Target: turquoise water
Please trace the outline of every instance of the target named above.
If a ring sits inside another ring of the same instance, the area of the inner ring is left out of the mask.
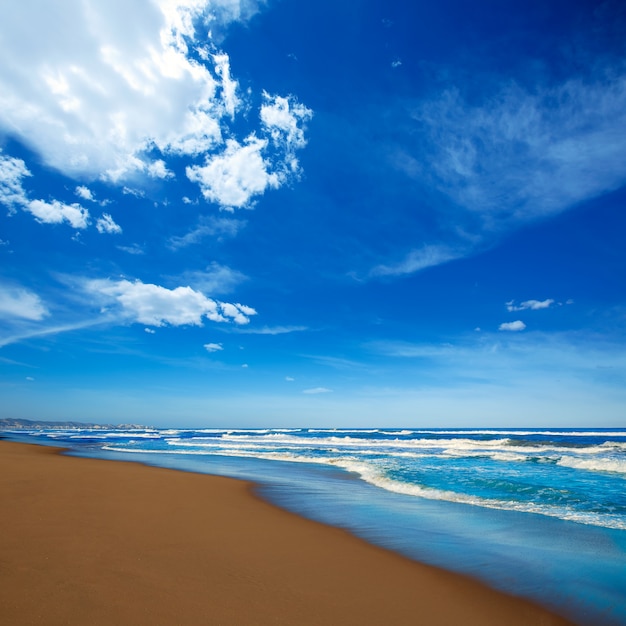
[[[20,431],[30,439],[72,447],[76,454],[137,461],[180,469],[233,476],[256,481],[263,497],[303,515],[346,529],[373,542],[422,561],[478,577],[494,587],[536,600],[583,625],[626,624],[626,430],[550,429],[501,430],[483,429],[379,429],[357,430],[304,429],[150,429],[137,431],[68,430]]]

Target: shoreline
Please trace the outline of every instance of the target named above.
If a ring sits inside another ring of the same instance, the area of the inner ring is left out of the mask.
[[[312,521],[270,504],[254,493],[256,484],[236,479],[147,466],[132,462],[64,456],[62,448],[0,440],[0,500],[5,503],[0,522],[0,621],[13,624],[288,624],[368,624],[563,625],[572,623],[528,601],[496,591],[471,578],[423,564],[372,545],[343,530]]]

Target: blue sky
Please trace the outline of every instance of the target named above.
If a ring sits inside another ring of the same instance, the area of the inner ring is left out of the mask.
[[[464,2],[233,0],[80,0],[43,4],[25,0],[3,8],[0,23],[0,350],[1,416],[187,426],[625,426],[626,420],[626,11],[621,2]]]

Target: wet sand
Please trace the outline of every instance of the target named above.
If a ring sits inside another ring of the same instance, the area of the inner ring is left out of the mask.
[[[52,625],[246,625],[263,624],[306,625],[459,625],[556,626],[570,623],[527,601],[497,592],[467,577],[424,565],[371,545],[345,532],[292,514],[256,498],[250,482],[152,467],[131,463],[62,456],[56,448],[0,441],[0,623],[15,626],[30,624]]]

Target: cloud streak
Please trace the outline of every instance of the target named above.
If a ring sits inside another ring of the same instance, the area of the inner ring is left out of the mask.
[[[308,330],[308,326],[289,325],[291,326],[280,326],[268,327],[268,326],[257,328],[243,328],[237,329],[237,332],[245,334],[266,335],[278,335],[287,334],[295,332],[302,332]]]
[[[405,258],[394,264],[383,264],[376,266],[370,270],[369,277],[399,276],[412,274],[453,260],[463,255],[459,252],[455,252],[446,246],[438,245],[428,245],[421,248],[410,251]]]
[[[303,390],[302,392],[303,394],[312,395],[316,395],[330,393],[334,390],[324,387],[314,387],[316,388],[311,388]]]

